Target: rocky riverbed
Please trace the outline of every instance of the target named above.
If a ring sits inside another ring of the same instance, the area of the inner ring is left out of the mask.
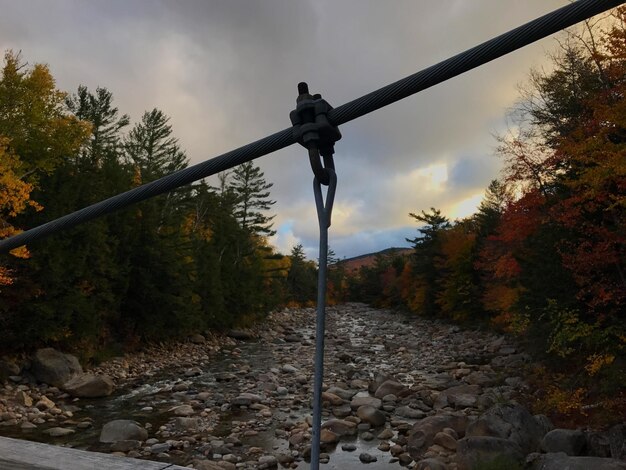
[[[625,424],[600,433],[554,429],[545,416],[533,416],[514,400],[528,388],[521,374],[530,357],[503,337],[371,308],[362,304],[346,304],[328,309],[326,340],[322,462],[326,468],[351,468],[364,465],[372,469],[406,466],[420,470],[462,470],[498,458],[505,469],[519,461],[534,469],[626,469]],[[232,331],[229,337],[193,335],[187,343],[153,348],[110,361],[91,372],[106,389],[110,377],[116,391],[104,398],[77,397],[75,376],[73,388],[68,394],[67,383],[54,386],[37,383],[28,363],[16,366],[0,391],[0,434],[173,463],[199,469],[309,468],[315,313],[313,309],[288,309],[274,313],[255,331]]]

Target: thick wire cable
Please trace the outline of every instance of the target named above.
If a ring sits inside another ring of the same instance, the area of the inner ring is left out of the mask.
[[[623,4],[626,0],[580,0],[543,16],[430,67],[331,110],[328,116],[334,125],[343,124],[477,67],[590,17]],[[79,224],[217,173],[296,143],[291,127],[257,141],[121,194],[115,196],[7,239],[0,241],[0,253],[10,250]]]
[[[322,391],[324,360],[325,314],[327,278],[328,244],[328,230],[331,224],[331,218],[337,183],[337,176],[333,169],[326,168],[329,181],[325,202],[322,193],[322,183],[315,176],[313,185],[320,232],[319,243],[319,259],[317,305],[316,320],[316,332],[315,337],[316,343],[314,365],[314,387],[311,456],[311,470],[319,470],[319,465],[321,434]]]
[[[89,206],[67,215],[4,240],[0,241],[0,253],[10,250],[88,221],[183,186],[283,148],[295,143],[292,128],[288,128],[274,134],[211,159],[176,172],[156,180]]]

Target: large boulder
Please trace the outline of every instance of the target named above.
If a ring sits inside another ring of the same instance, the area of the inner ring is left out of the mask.
[[[606,457],[610,457],[615,459],[626,460],[626,423],[622,423],[614,426],[608,430],[597,432],[586,433],[586,441],[587,455],[591,456]]]
[[[545,428],[541,426],[528,410],[518,404],[500,404],[494,406],[488,410],[478,419],[470,424],[467,429],[466,436],[471,437],[494,437],[511,440],[517,444],[526,455],[539,450],[539,446],[545,432]]]
[[[482,391],[480,385],[472,385],[465,384],[461,385],[450,387],[440,393],[435,402],[435,408],[442,408],[449,405],[452,405],[457,408],[463,408],[475,406]]]
[[[354,422],[338,419],[330,419],[321,425],[321,429],[326,429],[332,432],[341,437],[348,435],[355,435],[357,431],[357,426]]]
[[[442,414],[427,417],[415,423],[408,436],[408,451],[410,455],[414,460],[418,461],[430,446],[433,445],[436,434],[442,431],[446,428],[452,428],[460,436],[464,436],[468,421],[467,416],[461,415]]]
[[[75,376],[65,383],[62,387],[67,393],[74,397],[87,398],[94,398],[103,397],[111,395],[115,388],[115,384],[109,376],[105,375],[96,375],[88,373]]]
[[[360,407],[366,405],[371,406],[378,409],[382,407],[382,401],[378,398],[366,396],[358,396],[354,397],[350,403],[350,405],[353,410],[357,410]]]
[[[356,414],[361,420],[361,421],[369,424],[373,427],[379,427],[384,425],[386,421],[386,417],[384,413],[380,411],[376,408],[370,405],[363,405],[358,408]]]
[[[462,439],[457,442],[457,450],[456,459],[459,470],[472,470],[480,465],[498,465],[498,468],[511,468],[524,461],[524,454],[519,446],[513,441],[496,437],[467,437]]]
[[[73,355],[62,353],[52,348],[46,348],[37,350],[32,360],[31,372],[36,380],[57,387],[62,388],[67,381],[76,375],[82,374],[83,370],[77,358]]]
[[[227,336],[229,336],[229,337],[237,340],[246,341],[254,339],[254,334],[249,331],[243,330],[232,329],[227,332]]]
[[[530,468],[533,470],[621,470],[626,470],[626,462],[616,459],[596,457],[569,456],[561,452],[562,453],[535,454]]]
[[[381,384],[378,388],[375,393],[375,397],[381,399],[385,396],[391,394],[398,396],[402,392],[407,389],[403,384],[393,380],[387,380]]]
[[[586,438],[584,433],[580,430],[560,429],[554,429],[546,434],[541,442],[541,447],[544,452],[549,453],[556,453],[563,452],[568,455],[573,456],[577,456],[582,455],[582,451],[586,444]]]
[[[105,443],[111,443],[120,441],[133,440],[143,441],[147,439],[148,435],[147,430],[140,426],[137,422],[130,420],[115,420],[107,423],[103,426],[99,441]]]
[[[374,394],[381,385],[385,382],[389,380],[396,380],[392,376],[385,374],[381,372],[376,372],[373,380],[369,381],[368,388],[369,393]]]

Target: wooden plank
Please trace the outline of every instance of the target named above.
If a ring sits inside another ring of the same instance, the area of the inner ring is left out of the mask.
[[[3,437],[0,437],[0,469],[5,470],[92,470],[96,469],[117,470],[188,470],[187,468],[167,463],[121,457],[106,454],[75,449]]]

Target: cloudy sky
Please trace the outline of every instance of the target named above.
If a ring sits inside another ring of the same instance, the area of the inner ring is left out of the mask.
[[[296,85],[302,80],[336,106],[440,61],[568,3],[568,0],[275,0],[0,0],[0,49],[21,50],[25,61],[48,63],[60,89],[72,92],[82,83],[92,89],[102,85],[113,92],[117,106],[136,122],[146,110],[157,107],[170,116],[174,132],[194,164],[289,126],[289,111],[295,107]],[[335,159],[339,181],[329,243],[339,257],[349,257],[394,246],[406,246],[405,237],[415,237],[417,227],[408,214],[435,206],[452,219],[472,214],[490,180],[498,176],[499,167],[493,134],[505,132],[507,111],[516,103],[519,85],[525,82],[530,68],[546,66],[546,53],[558,47],[554,38],[548,38],[468,73],[341,127],[344,138],[337,144]],[[295,243],[303,243],[310,258],[315,258],[318,231],[311,186],[312,176],[305,150],[297,145],[257,160],[273,187],[276,236],[272,242],[286,254]]]

